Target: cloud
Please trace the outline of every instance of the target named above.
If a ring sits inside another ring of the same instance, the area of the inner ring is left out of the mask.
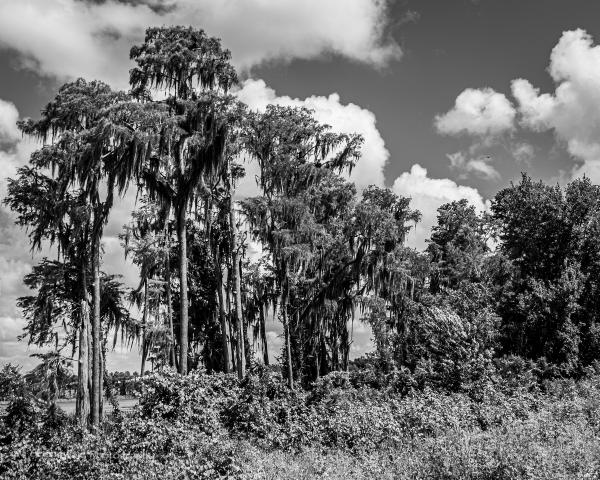
[[[82,76],[106,81],[119,88],[127,87],[127,73],[130,67],[128,56],[131,45],[142,41],[145,27],[168,25],[192,25],[222,39],[224,45],[232,51],[235,65],[244,70],[265,62],[316,58],[326,54],[337,54],[352,60],[380,67],[403,56],[401,48],[387,33],[389,27],[387,2],[383,0],[176,0],[171,2],[141,1],[20,0],[16,2],[0,2],[0,46],[19,52],[22,66],[43,75],[66,79]]]
[[[421,14],[417,11],[408,9],[403,15],[402,15],[398,21],[398,24],[403,25],[405,24],[416,23],[420,20],[421,16]]]
[[[434,123],[438,133],[453,136],[465,134],[473,136],[486,137],[495,137],[513,130],[516,112],[513,106],[504,94],[499,93],[490,88],[477,89],[467,88],[457,97],[453,108],[444,114],[436,115]]]
[[[520,163],[524,164],[529,165],[531,161],[535,155],[535,148],[531,144],[524,142],[520,142],[522,143],[517,143],[511,146],[511,152],[514,158]]]
[[[389,152],[377,128],[375,115],[370,111],[351,103],[343,104],[338,94],[334,93],[328,96],[312,96],[305,99],[292,98],[288,96],[278,96],[274,90],[266,86],[264,80],[247,80],[237,94],[238,98],[247,104],[251,109],[264,110],[268,104],[275,104],[298,107],[303,106],[313,110],[316,119],[323,123],[331,125],[333,130],[340,133],[358,133],[364,136],[365,141],[362,148],[362,156],[349,178],[356,183],[359,188],[363,188],[372,184],[383,185],[384,178],[383,169],[389,157]],[[243,189],[248,188],[246,182],[254,182],[252,174],[247,179],[239,188]],[[253,167],[248,166],[247,170]]]
[[[14,317],[6,316],[0,316],[0,368],[5,364],[10,363],[22,366],[25,372],[31,369],[39,363],[39,359],[30,357],[34,353],[41,353],[50,349],[42,349],[32,345],[28,345],[26,340],[18,341],[17,337],[23,333],[23,325],[22,320]]]
[[[28,365],[32,364],[25,350],[27,345],[17,341],[17,336],[21,334],[24,323],[16,304],[17,298],[28,293],[28,289],[23,285],[22,277],[30,271],[32,260],[27,247],[28,243],[25,233],[14,224],[14,216],[1,204],[7,192],[7,183],[6,178],[15,174],[18,167],[26,163],[31,152],[35,148],[33,142],[23,141],[16,125],[19,115],[17,108],[11,103],[0,99],[0,364],[10,361]]]
[[[518,109],[521,116],[520,123],[522,126],[535,131],[544,131],[549,129],[550,125],[549,121],[552,116],[555,105],[555,99],[549,94],[540,95],[539,89],[534,88],[528,80],[524,79],[516,79],[511,82],[512,93],[518,103]]]
[[[407,241],[408,245],[418,249],[423,249],[426,245],[425,240],[430,237],[431,227],[437,223],[437,209],[443,204],[465,198],[480,212],[486,209],[484,200],[478,191],[471,187],[460,185],[449,179],[436,179],[428,177],[427,170],[418,164],[414,164],[409,172],[402,173],[395,181],[392,188],[396,194],[411,198],[411,207],[420,210],[423,218],[409,234]]]
[[[463,152],[457,152],[455,153],[446,155],[450,162],[452,169],[457,170],[462,174],[458,178],[466,178],[467,174],[472,173],[484,179],[496,179],[500,177],[498,171],[489,163],[492,161],[492,157],[488,155],[475,158],[467,158]]]
[[[0,99],[0,148],[6,148],[15,143],[19,140],[20,136],[16,123],[18,119],[18,111],[14,104]]]
[[[572,171],[574,177],[586,173],[595,181],[600,181],[600,46],[594,46],[592,37],[582,29],[564,32],[559,41],[552,51],[548,71],[556,85],[554,93],[542,93],[526,79],[517,79],[512,82],[512,92],[517,101],[521,126],[536,131],[553,131],[558,140],[565,143],[568,152],[583,162]]]

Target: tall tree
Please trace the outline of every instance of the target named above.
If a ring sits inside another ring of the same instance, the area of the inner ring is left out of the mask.
[[[237,81],[237,75],[230,62],[230,52],[222,48],[219,39],[208,37],[202,30],[180,27],[164,28],[151,28],[147,30],[144,43],[131,49],[131,58],[138,64],[130,73],[130,82],[134,96],[142,101],[151,100],[151,89],[166,91],[169,98],[152,104],[162,104],[176,123],[176,128],[162,128],[159,141],[152,153],[156,167],[146,175],[146,184],[152,194],[164,204],[172,205],[176,217],[178,242],[180,247],[179,261],[180,287],[180,356],[179,365],[180,373],[185,374],[188,369],[188,307],[188,267],[187,232],[188,210],[205,173],[214,169],[222,161],[227,134],[226,118],[220,117],[217,102]]]
[[[89,317],[90,307],[88,283],[88,267],[90,231],[90,212],[80,191],[68,188],[64,178],[46,175],[48,157],[55,156],[54,162],[61,162],[61,151],[56,151],[50,146],[32,155],[31,166],[21,167],[15,179],[9,179],[8,195],[4,202],[17,213],[17,223],[28,228],[32,251],[40,249],[44,240],[58,247],[59,259],[54,262],[43,260],[24,281],[40,291],[37,298],[22,305],[29,320],[26,330],[29,342],[38,345],[43,345],[51,341],[50,335],[56,321],[60,319],[74,350],[78,346],[78,369],[77,418],[82,426],[87,426],[90,407],[88,385]]]
[[[435,266],[430,280],[430,290],[434,293],[445,287],[456,288],[461,281],[476,281],[481,278],[484,259],[489,250],[487,243],[491,236],[491,229],[486,216],[477,214],[474,207],[465,199],[441,205],[438,211],[437,225],[432,228],[432,234],[427,249]]]
[[[56,97],[42,112],[41,120],[20,122],[20,128],[24,133],[36,136],[44,141],[51,140],[51,144],[40,150],[41,162],[54,170],[64,186],[62,192],[71,186],[77,185],[91,210],[90,237],[92,267],[91,271],[92,289],[92,391],[91,418],[92,424],[96,429],[101,421],[100,413],[102,394],[102,379],[103,375],[101,335],[101,284],[100,265],[101,241],[104,227],[113,204],[116,189],[123,193],[132,177],[138,173],[142,150],[147,145],[136,136],[134,127],[139,121],[140,108],[132,104],[127,94],[112,91],[109,86],[101,82],[80,79],[62,86]]]
[[[243,201],[245,214],[248,219],[255,237],[260,240],[270,253],[278,287],[285,340],[284,355],[287,367],[286,376],[291,389],[294,385],[290,313],[294,314],[298,324],[301,305],[297,304],[292,311],[290,306],[293,272],[304,269],[307,257],[302,253],[310,251],[308,238],[315,233],[306,214],[310,214],[306,194],[308,189],[333,173],[349,170],[359,156],[362,137],[355,135],[336,134],[330,131],[330,127],[317,122],[309,110],[269,105],[264,113],[254,113],[248,117],[245,136],[245,148],[258,162],[261,171],[257,181],[263,195]]]

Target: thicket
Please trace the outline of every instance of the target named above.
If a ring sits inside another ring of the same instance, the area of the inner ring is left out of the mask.
[[[88,433],[58,410],[46,410],[22,397],[13,400],[0,426],[0,474],[1,478],[109,478],[315,478],[326,475],[332,478],[450,478],[492,479],[595,478],[600,472],[600,377],[592,373],[584,380],[543,380],[535,371],[521,365],[517,374],[487,379],[468,392],[413,390],[405,395],[398,393],[394,377],[376,387],[362,373],[335,373],[322,378],[309,390],[289,390],[280,375],[260,370],[240,382],[232,375],[195,372],[185,377],[171,373],[155,374],[145,380],[139,407],[131,414],[111,417],[97,436]]]

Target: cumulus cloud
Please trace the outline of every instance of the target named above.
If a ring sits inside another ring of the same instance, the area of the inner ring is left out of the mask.
[[[513,130],[516,112],[514,107],[504,94],[499,93],[490,88],[477,89],[467,88],[458,95],[453,108],[444,114],[436,115],[434,123],[438,133],[446,135],[460,135],[464,134],[481,137],[495,137]]]
[[[16,227],[12,216],[1,203],[6,194],[7,181],[6,177],[14,175],[17,168],[25,163],[34,147],[32,143],[20,140],[20,135],[16,126],[19,115],[17,108],[11,103],[0,99],[0,363],[7,361],[29,364],[28,355],[23,344],[17,342],[17,336],[22,333],[22,329],[24,325],[16,304],[17,298],[28,292],[22,282],[22,277],[30,271],[31,265],[31,258],[26,247],[27,242],[25,233]]]
[[[565,31],[552,51],[548,70],[556,86],[554,93],[542,93],[526,79],[517,79],[512,82],[512,92],[518,103],[518,109],[521,116],[520,122],[523,127],[537,131],[553,131],[558,140],[564,143],[569,153],[583,162],[573,171],[573,175],[587,174],[595,181],[600,181],[600,46],[594,45],[592,37],[583,30]]]
[[[459,178],[465,178],[470,173],[485,179],[495,179],[500,177],[498,171],[489,163],[492,161],[492,157],[488,155],[475,158],[469,158],[462,152],[458,152],[451,154],[447,154],[447,157],[450,161],[451,168],[460,172]]]
[[[525,127],[535,131],[544,131],[550,128],[549,120],[552,116],[555,105],[555,99],[548,93],[540,95],[540,90],[533,87],[533,86],[527,79],[515,79],[511,84],[512,93],[518,103],[519,112],[521,116],[520,120],[520,124]]]
[[[516,143],[511,146],[511,152],[514,158],[520,163],[528,165],[535,156],[535,148],[531,144],[524,142]]]
[[[377,128],[375,115],[370,111],[351,103],[343,104],[337,92],[327,96],[312,96],[305,99],[292,98],[288,96],[279,96],[261,80],[246,80],[237,95],[239,99],[247,104],[251,109],[264,110],[268,104],[275,104],[298,107],[306,107],[314,111],[315,118],[321,122],[330,125],[334,131],[341,133],[360,133],[365,139],[362,150],[362,156],[350,176],[360,189],[372,184],[382,185],[384,180],[383,169],[389,157],[389,153]],[[254,182],[251,174],[244,184],[240,185],[241,189],[245,189],[248,181]]]
[[[407,244],[418,249],[423,249],[426,245],[425,240],[430,237],[431,227],[437,222],[437,209],[445,203],[466,199],[480,212],[485,210],[486,206],[483,198],[475,188],[460,185],[449,179],[437,179],[428,177],[428,171],[417,163],[411,167],[409,172],[402,173],[395,181],[392,188],[396,194],[411,198],[411,207],[420,210],[423,218],[409,234]]]
[[[18,117],[18,111],[14,104],[0,99],[0,148],[5,148],[18,141],[20,136],[16,124]]]
[[[216,2],[212,0],[136,1],[20,0],[16,2],[0,2],[0,45],[20,53],[22,65],[41,74],[65,79],[82,76],[106,81],[117,87],[126,87],[130,65],[128,54],[130,46],[141,41],[146,26],[189,25],[206,30],[211,35],[221,37],[225,46],[231,50],[237,67],[244,69],[269,61],[288,61],[295,58],[307,59],[333,53],[357,61],[380,67],[402,56],[402,49],[387,33],[388,27],[387,2],[382,0],[229,0]]]

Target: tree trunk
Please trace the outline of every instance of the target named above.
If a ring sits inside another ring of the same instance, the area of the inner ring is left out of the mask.
[[[288,379],[288,385],[292,391],[294,388],[294,370],[292,366],[292,350],[290,334],[290,323],[288,318],[287,279],[283,288],[284,293],[281,302],[281,312],[283,316],[283,333],[285,345],[285,351]]]
[[[282,305],[283,322],[284,326],[284,332],[286,353],[286,357],[288,380],[288,384],[289,388],[293,390],[294,388],[293,367],[292,364],[291,350],[290,331],[288,318],[287,305],[287,299],[285,299]]]
[[[230,359],[232,366],[232,371],[237,372],[237,337],[235,333],[235,325],[233,322],[232,306],[231,279],[231,272],[227,268],[227,277],[224,281],[223,286],[222,293],[225,299],[228,333],[228,340],[230,348]]]
[[[245,342],[243,331],[242,303],[241,298],[240,263],[240,257],[237,239],[237,227],[235,222],[232,198],[230,196],[229,215],[230,219],[231,239],[232,256],[233,260],[232,269],[234,291],[237,338],[237,349],[236,360],[238,377],[240,380],[244,378],[246,373]]]
[[[298,308],[295,313],[295,330],[296,336],[298,340],[298,348],[297,352],[298,358],[298,365],[297,372],[299,381],[302,385],[304,380],[305,366],[304,360],[305,354],[303,330],[300,324],[300,312]]]
[[[140,372],[140,376],[143,376],[145,372],[145,367],[147,356],[147,344],[145,340],[146,339],[142,339],[142,354]]]
[[[99,268],[100,258],[100,242],[97,237],[93,242],[92,265],[93,263],[93,298],[92,321],[92,389],[91,412],[91,421],[93,429],[98,429],[101,421],[100,416],[101,378],[101,353],[100,336],[101,332],[100,317],[100,272]]]
[[[79,424],[83,428],[87,427],[90,413],[90,401],[88,384],[89,380],[88,338],[89,334],[89,305],[86,298],[82,298],[80,303],[81,313],[81,320],[79,338],[78,373],[78,381],[76,414]]]
[[[82,428],[87,428],[89,420],[90,410],[89,381],[89,349],[90,321],[89,296],[86,269],[87,265],[83,254],[80,266],[81,270],[80,274],[81,288],[80,313],[81,317],[80,321],[79,340],[78,377],[77,399],[76,406],[76,414],[79,424]]]
[[[176,361],[175,348],[174,344],[175,340],[173,322],[172,306],[171,283],[170,284],[171,276],[170,247],[170,236],[167,236],[167,253],[165,273],[167,304],[167,318],[170,335],[169,346],[169,351],[170,365],[176,368]],[[170,235],[169,231],[166,235]]]
[[[217,289],[217,297],[219,309],[219,316],[221,331],[223,354],[223,367],[225,372],[228,373],[232,371],[232,365],[230,355],[229,335],[226,315],[225,310],[223,288],[224,290],[222,269],[219,266],[219,285]]]
[[[253,354],[253,347],[250,341],[249,333],[248,324],[247,320],[242,317],[242,322],[244,345],[245,362],[246,366],[251,365]],[[239,268],[239,272],[240,284],[241,284],[242,273],[241,262],[240,258]],[[240,305],[241,303],[241,290],[240,292]]]
[[[317,346],[315,355],[316,375],[316,379],[317,381],[320,377],[320,368],[321,362],[320,364],[321,350],[321,346],[320,337],[317,341]]]
[[[183,375],[187,375],[188,365],[188,292],[187,269],[188,265],[187,252],[187,231],[185,209],[184,205],[178,214],[177,231],[178,239],[180,246],[180,330],[180,351],[179,372]]]
[[[106,340],[101,340],[100,364],[100,368],[99,391],[100,392],[99,399],[99,408],[100,418],[103,419],[104,395],[105,386],[104,382],[106,370]]]
[[[143,376],[145,372],[145,366],[147,355],[146,328],[148,317],[148,283],[147,278],[144,283],[144,305],[142,325],[142,352],[141,359],[140,376]]]
[[[261,341],[263,357],[263,361],[264,365],[268,366],[269,364],[268,344],[267,339],[266,330],[267,304],[262,304],[260,312],[260,323],[261,321],[260,329]]]

